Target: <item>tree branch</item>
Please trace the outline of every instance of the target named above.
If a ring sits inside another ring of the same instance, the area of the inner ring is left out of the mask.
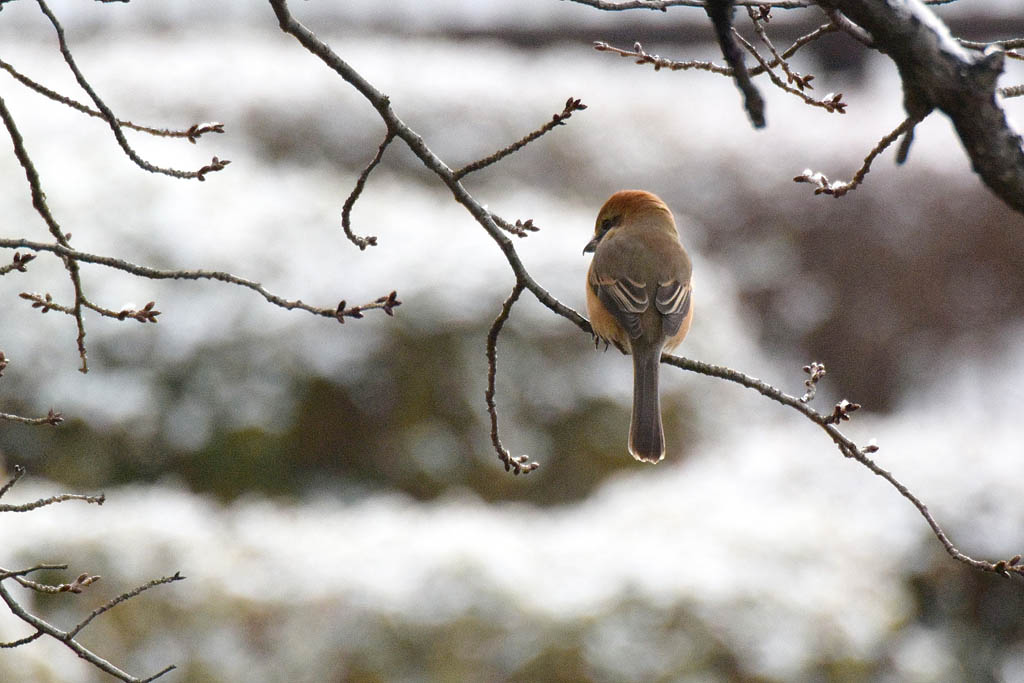
[[[532,278],[520,260],[512,242],[502,231],[493,215],[474,199],[461,183],[457,174],[430,149],[422,138],[404,123],[394,111],[389,100],[289,13],[286,0],[268,0],[283,31],[294,36],[308,51],[320,59],[360,92],[378,112],[388,130],[404,142],[423,164],[449,188],[457,202],[463,205],[499,246],[516,278],[516,283],[489,332],[487,343],[489,374],[486,397],[492,428],[492,442],[502,460],[511,470],[516,466],[503,456],[511,458],[497,437],[496,409],[493,401],[497,338],[508,315],[524,289],[530,291],[540,303],[556,314],[567,319],[589,335],[593,335],[590,323],[574,310],[561,303]],[[993,563],[969,557],[956,548],[922,502],[893,475],[876,464],[867,454],[878,450],[875,444],[859,447],[835,426],[846,419],[859,406],[843,400],[828,414],[820,413],[809,405],[810,394],[806,400],[791,396],[766,383],[729,368],[664,354],[660,361],[689,371],[733,382],[755,390],[770,399],[796,410],[823,429],[844,456],[853,458],[890,484],[918,510],[951,557],[974,568],[1007,576],[1014,574],[1024,576],[1024,566],[1019,565],[1019,557]],[[824,376],[824,367],[815,364],[806,370],[812,375]]]
[[[797,411],[824,430],[844,456],[855,460],[886,481],[914,506],[925,520],[946,551],[953,559],[979,570],[1009,577],[1011,573],[1024,578],[1024,565],[1019,565],[1020,557],[994,562],[974,559],[960,551],[951,541],[943,529],[931,514],[926,505],[890,472],[882,468],[867,455],[879,449],[875,444],[860,447],[842,433],[836,425],[842,418],[834,417],[837,409],[842,415],[851,410],[849,402],[840,402],[832,413],[825,415],[810,406],[808,401],[790,395],[767,383],[727,367],[714,365],[667,354],[662,355],[661,362],[694,372],[736,383],[753,390],[774,401]],[[824,374],[824,367],[819,364],[814,364],[804,369],[811,373],[817,370],[820,376]]]
[[[7,589],[3,581],[12,580],[24,587],[39,593],[79,593],[101,578],[87,573],[80,574],[73,582],[52,585],[29,580],[27,575],[44,570],[67,570],[67,564],[39,564],[25,569],[9,570],[0,567],[0,597],[14,615],[35,629],[34,633],[17,640],[0,643],[0,649],[9,649],[24,646],[45,635],[61,642],[81,658],[103,671],[127,683],[145,683],[156,679],[174,669],[174,664],[145,679],[135,677],[115,666],[78,642],[75,637],[96,618],[119,604],[137,596],[151,588],[185,579],[179,573],[154,580],[121,594],[93,610],[89,615],[69,630],[62,630],[26,610]],[[22,512],[34,510],[47,505],[72,500],[79,500],[102,505],[105,496],[87,496],[75,494],[62,494],[20,505],[0,505],[0,512]],[[14,476],[0,488],[0,497],[7,493],[25,473],[25,467],[15,465]]]
[[[137,124],[127,120],[117,119],[117,123],[123,128],[127,128],[158,137],[185,138],[194,145],[202,135],[209,133],[221,134],[225,132],[223,123],[215,122],[207,122],[194,124],[188,128],[176,130],[156,128]],[[10,73],[12,77],[27,87],[52,100],[65,105],[89,116],[106,120],[105,115],[101,112],[91,108],[71,98],[60,94],[26,76],[18,71],[10,64],[0,59],[0,67]]]
[[[46,223],[58,246],[70,250],[68,239],[53,216],[47,204],[38,173],[24,145],[23,139],[4,100],[0,96],[0,115],[13,143],[15,155],[23,169],[30,187],[33,206]],[[78,331],[77,345],[81,362],[80,371],[85,374],[88,370],[87,354],[84,340],[86,335],[82,313],[82,301],[84,297],[77,261],[64,259],[65,267],[69,274],[75,293],[75,301],[73,312]]]
[[[116,140],[126,155],[139,167],[149,172],[162,174],[177,178],[186,179],[194,178],[203,181],[207,173],[221,170],[231,162],[214,157],[212,162],[197,171],[184,171],[156,166],[142,159],[129,144],[123,132],[119,121],[112,111],[99,96],[78,67],[67,43],[62,26],[44,0],[37,0],[40,9],[53,25],[58,39],[60,52],[79,85],[89,96],[111,128]]]
[[[985,55],[974,55],[961,47],[934,13],[917,0],[819,0],[822,7],[838,10],[870,34],[876,47],[895,61],[903,83],[905,108],[910,117],[919,120],[937,108],[950,118],[965,148],[974,170],[997,196],[1016,211],[1024,213],[1024,151],[1021,139],[1008,123],[996,96],[996,82],[1002,71],[1004,57],[1001,51],[992,51]]]
[[[497,340],[503,326],[510,314],[513,306],[523,291],[524,287],[522,282],[517,281],[510,294],[503,304],[501,311],[493,323],[488,333],[486,347],[486,354],[488,362],[487,389],[484,393],[491,424],[491,430],[490,434],[493,446],[506,471],[511,471],[516,475],[521,473],[527,474],[539,467],[538,463],[531,461],[527,455],[512,456],[502,444],[498,432],[498,420],[496,404],[494,400],[496,373],[496,348]]]
[[[223,271],[195,270],[162,270],[135,264],[117,258],[84,252],[57,244],[42,243],[24,239],[0,238],[0,248],[23,248],[35,251],[51,252],[71,261],[97,264],[149,279],[215,280],[254,290],[270,303],[288,310],[297,309],[343,322],[345,317],[361,318],[364,311],[379,309],[392,316],[392,309],[402,304],[393,293],[362,305],[347,307],[344,299],[335,308],[311,306],[300,299],[290,300],[270,292],[259,283]],[[67,307],[51,306],[54,310],[69,311]],[[120,317],[120,312],[115,312],[115,317]]]
[[[754,85],[745,66],[742,53],[737,42],[738,35],[732,29],[733,0],[706,0],[705,10],[713,25],[716,37],[724,58],[731,70],[736,85],[743,95],[744,107],[755,128],[763,128],[766,124],[764,112],[764,101],[760,93]],[[762,68],[767,66],[762,62]]]

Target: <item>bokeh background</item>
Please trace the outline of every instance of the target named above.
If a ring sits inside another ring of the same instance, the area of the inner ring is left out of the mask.
[[[104,578],[81,596],[19,596],[63,627],[131,586],[180,570],[189,580],[146,593],[95,621],[81,640],[137,676],[176,662],[178,681],[604,680],[1023,681],[1024,587],[953,562],[906,499],[834,448],[807,420],[734,385],[665,367],[662,376],[668,457],[655,468],[639,465],[626,455],[631,364],[616,352],[596,353],[590,339],[524,294],[498,344],[498,397],[505,445],[542,463],[526,478],[505,474],[490,447],[484,402],[486,330],[514,281],[495,244],[399,143],[390,148],[353,213],[355,232],[377,235],[380,245],[360,253],[340,232],[341,205],[385,131],[361,96],[279,30],[268,4],[246,1],[107,4],[53,1],[82,70],[121,118],[169,128],[220,120],[228,133],[192,144],[130,135],[131,143],[153,163],[195,169],[216,155],[233,163],[201,184],[147,174],[125,159],[105,125],[52,103],[0,73],[0,92],[19,123],[54,213],[78,248],[159,267],[223,269],[261,282],[275,293],[324,306],[368,301],[395,289],[403,303],[393,319],[376,312],[343,325],[270,306],[252,292],[214,282],[150,282],[83,265],[88,296],[111,309],[154,300],[163,313],[157,326],[87,317],[91,372],[78,373],[74,322],[58,313],[40,314],[16,295],[25,290],[72,297],[60,264],[46,257],[0,279],[0,347],[12,361],[0,383],[3,411],[42,415],[51,405],[68,418],[59,429],[0,424],[0,468],[30,470],[4,502],[23,502],[62,491],[107,493],[104,507],[66,504],[0,520],[0,564],[60,563]],[[849,113],[827,115],[758,80],[767,100],[768,129],[752,131],[730,80],[702,72],[659,72],[590,48],[595,39],[680,59],[718,59],[700,10],[606,13],[558,0],[292,3],[292,11],[391,99],[396,111],[453,167],[486,155],[542,124],[572,95],[590,107],[520,153],[466,179],[471,193],[506,219],[532,218],[542,231],[515,243],[532,274],[559,299],[581,311],[586,258],[580,254],[602,200],[625,186],[651,189],[671,204],[695,263],[696,319],[682,354],[742,370],[799,394],[809,360],[826,363],[818,408],[845,397],[865,405],[846,431],[860,443],[878,439],[878,460],[920,496],[965,553],[998,560],[1024,550],[1024,430],[1018,414],[1024,378],[1024,220],[991,196],[972,172],[947,120],[936,114],[920,125],[906,166],[883,154],[860,190],[837,201],[790,180],[807,167],[848,179],[877,140],[902,120],[900,81],[891,63],[840,34],[825,37],[793,60],[796,70],[815,74],[815,94],[843,92]],[[35,3],[22,0],[0,10],[0,57],[50,87],[83,100]],[[106,681],[63,646],[43,640],[0,654],[0,680]],[[935,8],[959,36],[992,39],[1024,35],[1016,0],[987,0]],[[47,240],[14,155],[0,154],[2,234]],[[771,33],[781,47],[824,20],[816,10],[774,13]],[[29,634],[21,621],[0,614],[0,641]],[[1001,86],[1021,83],[1024,72],[1012,59]],[[1007,100],[1007,115],[1020,126],[1022,103]]]

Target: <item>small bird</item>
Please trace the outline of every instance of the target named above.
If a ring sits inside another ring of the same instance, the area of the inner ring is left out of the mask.
[[[602,207],[596,220],[594,238],[584,247],[584,253],[595,253],[587,277],[586,291],[587,309],[596,338],[612,343],[625,354],[633,354],[634,394],[628,449],[637,460],[656,463],[664,457],[665,451],[658,386],[660,358],[663,350],[672,350],[681,342],[689,330],[692,318],[691,287],[692,263],[680,240],[672,213],[660,198],[646,191],[627,190],[614,193]]]

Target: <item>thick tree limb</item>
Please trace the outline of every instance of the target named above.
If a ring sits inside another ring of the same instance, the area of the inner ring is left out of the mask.
[[[818,0],[821,7],[840,11],[870,34],[876,48],[889,56],[897,66],[903,83],[905,108],[910,117],[920,119],[937,108],[950,118],[971,160],[973,169],[999,198],[1019,212],[1024,213],[1024,152],[1021,139],[1010,126],[996,98],[996,81],[1002,70],[1004,57],[1002,51],[991,51],[984,55],[967,51],[953,39],[945,25],[919,0]]]

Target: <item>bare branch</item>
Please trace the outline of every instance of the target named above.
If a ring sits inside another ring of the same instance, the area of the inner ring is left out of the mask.
[[[933,109],[940,109],[951,119],[976,172],[995,194],[1016,211],[1024,213],[1024,150],[1021,139],[1009,124],[996,98],[996,82],[1003,69],[1005,54],[997,50],[981,55],[967,51],[954,40],[943,23],[927,8],[917,3],[895,2],[891,0],[820,0],[821,6],[840,11],[871,35],[877,48],[887,54],[897,64],[903,84],[905,109],[911,118],[921,120]]]
[[[124,593],[110,600],[94,610],[83,620],[74,627],[68,631],[68,638],[73,638],[87,626],[92,620],[116,606],[152,588],[186,579],[177,571],[174,575],[158,578]]]
[[[23,465],[14,465],[14,473],[10,480],[5,483],[0,489],[0,498],[2,498],[17,482],[27,472]],[[5,577],[0,577],[1,578],[7,578]]]
[[[496,347],[498,337],[505,322],[508,318],[512,308],[524,289],[524,283],[517,281],[509,296],[505,301],[499,314],[493,323],[488,333],[486,345],[486,354],[488,362],[487,389],[484,393],[491,424],[490,434],[493,446],[506,471],[511,471],[516,475],[521,473],[527,474],[540,466],[537,462],[531,461],[527,455],[512,456],[502,444],[498,433],[498,420],[496,404],[494,400],[496,372]]]
[[[802,89],[794,88],[785,83],[770,69],[767,61],[762,57],[754,46],[733,29],[733,34],[738,42],[750,52],[767,73],[772,83],[781,89],[798,97],[811,106],[821,107],[830,113],[844,114],[847,105],[842,100],[842,93],[829,93],[820,99],[815,99],[804,93]]]
[[[683,70],[701,70],[728,76],[733,76],[733,70],[729,67],[702,60],[676,61],[647,53],[639,42],[635,42],[632,50],[614,47],[603,41],[596,41],[592,44],[595,50],[611,52],[621,56],[635,58],[637,64],[652,64],[657,71],[663,68],[674,71]],[[781,53],[780,57],[787,60],[803,47],[824,35],[835,32],[840,29],[833,22],[821,26],[795,40],[791,46]],[[757,76],[781,63],[779,59],[774,58],[765,65],[760,64],[747,70],[750,76]]]
[[[379,114],[387,127],[395,133],[421,161],[427,169],[434,173],[451,191],[456,201],[463,205],[500,248],[517,278],[544,305],[588,332],[591,326],[575,311],[561,303],[534,280],[526,270],[512,243],[487,209],[477,202],[454,175],[453,171],[427,146],[422,137],[401,120],[391,107],[390,99],[379,91],[330,48],[293,17],[287,7],[287,0],[269,0],[282,30],[296,38],[303,47],[322,61],[364,96]],[[0,239],[0,246],[6,246]]]
[[[1011,559],[992,562],[975,559],[961,552],[950,540],[945,532],[928,510],[927,506],[891,473],[878,465],[867,454],[878,450],[877,444],[872,443],[862,448],[843,434],[835,424],[843,419],[833,417],[837,411],[847,415],[860,406],[844,400],[829,415],[823,415],[800,398],[792,396],[761,380],[746,375],[733,369],[675,356],[663,353],[661,362],[686,370],[736,383],[754,390],[768,398],[796,410],[823,429],[829,436],[843,455],[856,460],[875,474],[883,478],[915,507],[928,524],[949,555],[955,560],[979,570],[998,574],[1007,578],[1013,573],[1024,578],[1024,567]],[[825,373],[822,365],[821,374]]]
[[[709,4],[703,0],[623,0],[619,2],[612,2],[605,0],[568,0],[575,3],[589,6],[604,11],[620,11],[636,9],[642,9],[664,11],[671,7],[707,8]],[[757,0],[735,0],[734,4],[738,6],[765,7],[783,9],[795,9],[811,7],[816,3],[812,0],[770,0],[762,3]]]
[[[49,505],[74,500],[82,501],[93,504],[102,505],[105,501],[105,495],[101,494],[93,496],[78,494],[60,494],[19,505],[0,504],[0,512],[25,512],[34,510]]]
[[[496,214],[491,213],[491,217],[497,225],[507,232],[521,238],[529,236],[529,233],[539,231],[539,227],[535,226],[532,219],[527,219],[525,222],[519,219],[517,219],[514,225]]]
[[[696,69],[729,76],[733,76],[733,70],[729,67],[717,65],[712,62],[696,60],[684,61],[677,61],[648,54],[639,42],[634,43],[633,50],[628,50],[612,46],[602,41],[596,41],[592,44],[595,50],[615,53],[623,57],[630,57],[635,58],[637,64],[652,64],[656,71],[665,68],[674,71]]]
[[[161,311],[154,309],[155,302],[149,302],[141,309],[126,308],[116,311],[102,307],[84,298],[82,302],[83,307],[90,309],[105,317],[123,320],[130,318],[142,323],[156,323]],[[75,315],[74,309],[53,301],[51,294],[47,293],[42,294],[23,292],[18,297],[32,302],[32,307],[40,309],[40,313],[46,313],[52,309],[70,315]]]
[[[223,123],[213,122],[197,123],[186,129],[180,130],[155,128],[136,124],[127,120],[117,119],[118,124],[123,128],[127,128],[159,137],[184,138],[193,144],[203,135],[209,133],[221,134],[225,132]],[[103,113],[52,90],[19,72],[10,64],[0,59],[0,67],[8,72],[20,83],[46,97],[92,117],[106,119]]]
[[[493,403],[493,386],[497,337],[511,309],[523,290],[529,290],[544,305],[556,314],[565,318],[593,336],[591,325],[574,310],[561,303],[540,286],[526,271],[511,241],[502,232],[493,215],[481,206],[465,189],[448,166],[432,152],[420,136],[410,129],[394,112],[389,98],[378,91],[357,72],[311,32],[293,18],[287,8],[287,0],[269,0],[283,31],[293,35],[306,49],[319,58],[366,97],[378,112],[384,122],[452,192],[456,200],[464,206],[500,247],[516,277],[516,284],[488,335],[489,380],[487,396],[489,413],[492,419],[492,440],[500,457],[507,453],[497,436],[496,409]],[[761,381],[728,368],[663,354],[662,362],[690,371],[733,382],[754,389],[766,397],[797,410],[825,431],[843,455],[854,459],[888,482],[919,511],[951,557],[977,569],[1008,576],[1012,573],[1024,576],[1024,569],[1014,559],[993,563],[968,557],[955,547],[921,501],[890,473],[877,465],[867,454],[876,451],[878,447],[873,442],[861,449],[845,436],[833,422],[848,418],[853,404],[840,404],[838,418],[835,409],[828,415],[823,415],[809,405],[810,396],[805,402]],[[818,378],[825,372],[821,366]]]
[[[55,564],[43,563],[25,569],[17,570],[7,570],[0,568],[0,581],[16,577],[23,577],[38,571],[55,570],[67,570],[68,564]]]
[[[184,179],[194,178],[203,181],[207,173],[223,169],[230,162],[218,160],[215,156],[212,163],[196,171],[190,172],[156,166],[142,159],[129,144],[125,137],[118,119],[112,111],[98,95],[78,67],[68,46],[62,26],[44,0],[37,0],[39,7],[54,27],[59,43],[60,52],[81,87],[90,97],[96,107],[110,126],[118,143],[127,156],[138,166],[147,171]]]
[[[78,656],[103,671],[127,683],[140,683],[144,680],[152,680],[156,677],[145,679],[137,678],[120,669],[91,650],[85,647],[75,639],[72,633],[55,627],[44,620],[30,613],[11,595],[4,583],[0,580],[0,597],[8,606],[11,612],[20,619],[35,629],[36,633],[46,635],[63,643]],[[21,645],[26,644],[40,636],[34,635],[13,642]],[[171,667],[156,675],[161,675],[174,667]]]
[[[906,156],[906,150],[912,137],[913,128],[920,122],[912,118],[907,118],[899,126],[881,139],[865,158],[862,165],[855,174],[851,181],[831,181],[822,173],[808,169],[792,179],[796,182],[810,183],[816,186],[814,194],[822,194],[831,195],[838,198],[857,188],[863,181],[876,157],[896,140],[901,134],[906,134],[908,142],[902,147],[898,156],[898,160],[901,164]]]
[[[149,279],[216,280],[250,289],[258,293],[270,303],[288,310],[298,309],[324,317],[339,319],[339,307],[328,308],[311,306],[300,300],[289,300],[268,291],[260,283],[220,271],[198,270],[162,270],[134,264],[124,260],[80,251],[59,245],[37,242],[29,240],[0,238],[0,248],[22,248],[53,253],[75,263],[81,262],[97,264]],[[363,317],[356,314],[368,310],[381,309],[390,315],[390,310],[402,303],[395,300],[389,301],[389,297],[381,297],[373,302],[349,308],[342,307],[341,317]],[[64,310],[49,303],[49,309]]]
[[[0,275],[4,275],[12,271],[27,272],[27,264],[35,258],[35,254],[22,254],[19,252],[15,252],[11,263],[5,266],[0,267]]]
[[[28,568],[12,570],[0,568],[0,597],[7,605],[11,613],[33,628],[34,633],[16,640],[0,643],[0,650],[24,646],[45,635],[61,642],[78,656],[96,667],[120,680],[130,683],[141,683],[154,680],[174,669],[172,665],[145,679],[138,678],[127,673],[75,640],[76,636],[97,617],[126,601],[154,587],[182,580],[180,572],[154,580],[121,594],[93,610],[70,630],[63,630],[30,612],[11,594],[4,582],[11,580],[32,591],[47,594],[69,593],[80,594],[87,587],[99,580],[99,576],[83,573],[70,583],[50,584],[27,579],[28,575],[44,570],[66,570],[67,564],[38,564]],[[42,506],[67,500],[84,500],[91,503],[102,504],[104,500],[103,496],[85,496],[70,494],[63,494],[20,506],[0,505],[0,511],[29,511]],[[15,466],[15,476],[0,489],[1,498],[25,472],[23,467]]]
[[[46,416],[35,418],[29,418],[13,414],[0,412],[0,420],[4,420],[34,426],[47,424],[53,426],[60,424],[64,419],[62,413],[56,412],[51,408]]]
[[[966,47],[982,51],[992,48],[998,48],[1004,50],[1008,50],[1024,48],[1024,38],[983,42],[973,41],[960,38],[957,38],[957,42]]]
[[[736,40],[737,34],[732,26],[733,0],[705,0],[705,10],[712,22],[717,40],[726,62],[733,71],[733,78],[744,99],[744,106],[755,128],[762,128],[766,125],[764,111],[764,101],[760,93],[753,84],[744,63],[743,57]]]
[[[705,0],[623,0],[616,2],[605,0],[567,0],[575,3],[589,6],[604,11],[620,11],[638,9],[665,11],[671,7],[681,7],[706,8],[708,4]],[[759,7],[766,7],[770,9],[799,9],[811,7],[819,3],[815,0],[770,0],[766,1],[752,0],[735,0],[735,6]],[[957,0],[923,0],[924,5],[940,5],[952,3]]]
[[[874,49],[875,47],[873,40],[869,34],[851,21],[840,12],[834,9],[825,9],[824,11],[831,21],[831,25],[849,35],[867,47]]]
[[[364,237],[355,235],[351,229],[351,212],[355,203],[361,194],[369,175],[380,162],[386,149],[394,139],[394,133],[389,129],[384,139],[380,144],[374,157],[359,175],[356,185],[344,203],[342,214],[342,226],[346,235],[360,250],[364,250],[367,246],[376,246],[378,237],[370,235]]]
[[[47,204],[38,173],[24,146],[23,140],[13,118],[2,97],[0,97],[0,115],[11,138],[16,157],[23,168],[30,187],[33,206],[43,219],[60,247],[70,249],[68,239],[51,213]],[[84,340],[86,335],[82,313],[82,302],[84,298],[77,261],[64,259],[64,263],[70,277],[75,293],[74,315],[78,329],[77,344],[81,362],[80,371],[84,373],[88,372],[87,355]]]
[[[19,647],[32,642],[45,634],[41,631],[36,631],[34,634],[14,641],[4,642],[0,642],[0,649],[11,649]]]
[[[471,163],[454,172],[453,176],[457,181],[469,174],[487,167],[516,152],[558,126],[562,125],[571,117],[574,112],[584,110],[588,107],[578,99],[569,97],[566,101],[562,111],[552,116],[552,119],[540,128],[528,134],[519,140],[487,157]]]
[[[764,10],[757,10],[747,7],[748,15],[760,39],[769,50],[772,56],[771,62],[758,62],[766,70],[771,69],[773,64],[778,65],[786,76],[788,84],[795,84],[801,92],[805,89],[814,89],[810,82],[814,79],[813,75],[803,75],[792,70],[785,58],[781,56],[768,36],[765,27],[771,15]]]
[[[36,582],[20,576],[14,576],[15,581],[24,587],[28,588],[37,592],[47,594],[55,594],[67,592],[78,594],[82,592],[85,588],[101,579],[100,576],[83,573],[78,576],[72,583],[65,583],[53,585]]]

